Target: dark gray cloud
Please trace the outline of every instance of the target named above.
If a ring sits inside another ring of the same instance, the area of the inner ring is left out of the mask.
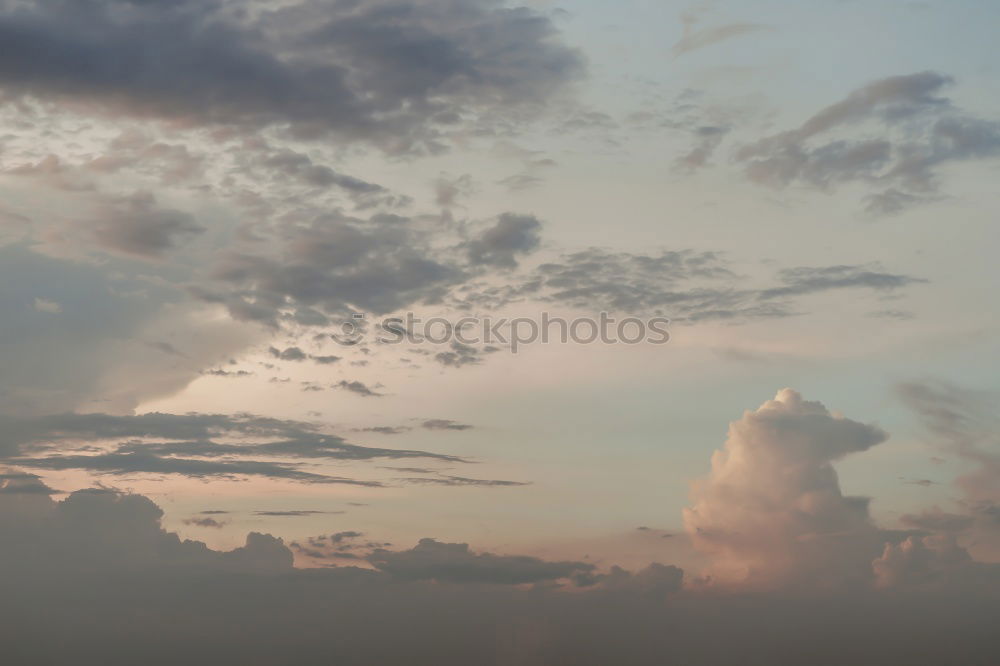
[[[511,213],[503,213],[494,225],[484,230],[466,244],[465,248],[470,262],[474,264],[512,268],[517,266],[517,256],[533,252],[540,244],[540,235],[541,224],[536,217],[529,215],[518,215]]]
[[[339,362],[343,357],[332,355],[311,355],[310,359],[321,365],[330,365]]]
[[[439,471],[424,467],[410,467],[388,466],[382,468],[410,474],[435,474]]]
[[[843,183],[863,183],[872,190],[867,199],[867,210],[873,213],[895,213],[919,203],[937,198],[942,167],[952,163],[1000,157],[1000,122],[974,117],[957,108],[941,94],[952,78],[936,72],[926,71],[877,80],[854,91],[841,101],[822,109],[796,128],[768,136],[740,148],[736,153],[736,160],[744,165],[746,174],[752,181],[778,187],[801,183],[828,191]]]
[[[244,377],[253,376],[254,373],[245,370],[229,371],[219,368],[214,369],[204,370],[201,374],[210,376],[225,377]]]
[[[442,365],[450,367],[461,367],[467,365],[476,365],[482,363],[485,356],[499,351],[499,348],[489,345],[479,347],[462,343],[458,341],[452,341],[448,350],[434,354],[434,360]]]
[[[423,428],[433,430],[441,430],[462,431],[472,429],[474,426],[453,421],[449,419],[430,419],[425,421],[421,424]]]
[[[333,514],[341,514],[345,512],[341,511],[330,511],[308,510],[272,510],[270,511],[255,511],[254,515],[258,516],[273,517],[302,517],[314,515]]]
[[[355,531],[343,531],[330,535],[330,542],[339,543],[345,540],[354,539],[364,536],[363,533]]]
[[[193,517],[195,518],[184,519],[183,524],[197,527],[219,529],[223,528],[227,524],[223,521],[220,521],[210,517]]]
[[[779,271],[778,277],[784,286],[765,289],[759,292],[759,299],[770,299],[824,292],[838,289],[861,288],[887,292],[900,289],[913,284],[928,282],[926,280],[903,275],[885,273],[865,266],[858,266],[838,265],[840,266],[791,268]]]
[[[309,356],[298,347],[289,347],[283,350],[278,349],[274,347],[269,347],[268,351],[271,356],[280,360],[293,361],[302,361],[307,359]]]
[[[467,583],[486,583],[512,585],[557,580],[593,571],[594,565],[580,562],[550,562],[527,556],[506,556],[487,553],[473,553],[467,544],[444,543],[431,539],[422,539],[417,546],[407,551],[376,550],[368,556],[368,561],[381,570],[401,580],[430,580]]]
[[[361,481],[344,477],[330,476],[301,470],[296,465],[248,460],[233,461],[193,459],[161,456],[145,451],[117,452],[86,455],[56,455],[45,457],[20,457],[8,460],[11,464],[36,469],[61,470],[79,469],[102,474],[124,475],[141,473],[150,474],[174,474],[197,478],[237,478],[243,476],[258,476],[309,483],[328,484],[342,484],[373,487],[381,487],[380,483],[372,481]]]
[[[327,535],[309,537],[303,542],[293,542],[289,545],[293,550],[314,562],[345,560],[362,561],[368,553],[375,550],[390,547],[390,543],[367,541],[359,541],[365,535],[360,531],[349,530]]]
[[[402,434],[409,431],[411,428],[404,426],[370,426],[368,427],[358,428],[352,429],[356,432],[368,432],[385,435],[395,435]]]
[[[21,472],[9,472],[5,473],[0,473],[0,494],[14,495],[23,494],[27,495],[36,494],[41,494],[48,495],[57,494],[57,492],[45,485],[37,475]]]
[[[378,214],[364,220],[326,213],[303,225],[289,225],[281,230],[277,239],[282,256],[232,251],[224,252],[214,270],[214,285],[195,289],[196,295],[207,301],[226,304],[234,318],[276,324],[283,310],[318,310],[328,315],[344,315],[357,311],[384,313],[397,310],[409,304],[437,300],[448,287],[463,280],[463,273],[431,249],[429,236],[410,219],[388,214]]]
[[[385,395],[374,390],[362,382],[354,380],[355,381],[341,380],[336,386],[339,388],[364,397],[381,397]]]
[[[456,476],[442,475],[435,477],[412,477],[400,479],[408,483],[421,485],[456,486],[493,487],[514,487],[531,485],[530,482],[521,482],[502,480],[476,479]]]
[[[500,180],[496,183],[506,187],[508,191],[515,192],[534,188],[539,186],[545,181],[541,177],[528,173],[518,173]]]
[[[706,166],[717,148],[731,128],[721,126],[707,125],[700,125],[691,131],[696,143],[689,152],[678,158],[675,164],[680,169],[686,171],[694,171]]]
[[[846,265],[781,269],[776,274],[780,287],[754,287],[746,277],[735,272],[731,263],[717,252],[665,251],[655,254],[635,254],[592,248],[561,256],[559,260],[541,264],[512,286],[493,287],[472,283],[467,290],[456,292],[456,302],[465,307],[495,307],[530,299],[565,304],[591,312],[655,314],[690,322],[713,320],[742,321],[754,319],[792,316],[801,312],[799,300],[812,294],[845,289],[865,289],[879,293],[893,293],[926,281],[920,278],[884,272],[876,265]],[[467,360],[457,353],[453,364],[479,360],[469,352]]]
[[[222,0],[159,2],[124,0],[53,0],[34,4],[5,0],[0,5],[0,41],[7,45],[0,59],[0,85],[10,94],[29,95],[90,109],[211,124],[256,127],[267,125],[290,126],[299,136],[327,132],[372,141],[391,151],[441,149],[439,137],[452,127],[485,115],[514,117],[538,111],[547,99],[582,72],[582,60],[576,52],[561,44],[553,24],[545,16],[528,9],[508,9],[490,0],[433,0],[414,4],[391,1],[342,2],[310,0],[273,7],[243,6]]]
[[[286,148],[275,150],[259,160],[259,167],[273,173],[281,174],[287,178],[294,178],[310,186],[321,188],[336,186],[345,190],[356,198],[369,199],[377,195],[384,196],[388,194],[385,188],[379,185],[367,182],[358,178],[337,172],[328,166],[316,163],[307,155]]]
[[[101,414],[67,414],[28,418],[5,417],[1,419],[0,453],[3,459],[23,467],[54,470],[81,469],[103,474],[175,474],[198,478],[254,476],[311,483],[380,486],[379,482],[358,480],[302,469],[302,459],[312,462],[340,460],[410,459],[419,458],[454,463],[467,462],[456,456],[411,450],[369,447],[352,444],[338,436],[325,433],[312,424],[244,415],[153,414],[137,416],[116,416]]]
[[[435,203],[444,208],[450,208],[458,204],[459,200],[471,195],[475,190],[475,186],[472,177],[468,174],[464,174],[456,177],[452,177],[446,174],[441,174],[434,182]]]
[[[173,249],[192,236],[203,233],[206,229],[198,224],[189,214],[178,211],[157,208],[151,195],[141,193],[132,197],[116,202],[106,210],[94,231],[97,241],[108,249],[147,258],[158,257]]]

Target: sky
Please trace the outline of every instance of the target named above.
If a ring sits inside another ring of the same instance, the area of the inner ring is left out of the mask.
[[[997,303],[1000,191],[1000,55],[993,46],[1000,7],[992,2],[735,1],[357,0],[0,0],[0,571],[0,613],[12,663],[159,663],[315,663],[318,654],[349,664],[654,664],[671,655],[691,663],[848,663],[997,663],[989,619],[1000,601],[1000,308]],[[789,628],[777,641],[761,636],[775,622]]]

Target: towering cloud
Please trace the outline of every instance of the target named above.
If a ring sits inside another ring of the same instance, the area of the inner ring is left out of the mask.
[[[850,582],[865,583],[871,575],[871,563],[884,539],[869,518],[867,498],[843,496],[832,462],[854,452],[864,451],[886,439],[886,433],[876,427],[833,415],[821,403],[806,401],[792,389],[782,389],[774,398],[731,424],[724,449],[713,453],[709,476],[695,482],[692,492],[693,505],[684,511],[684,523],[696,547],[712,559],[711,577],[759,586],[831,586]]]

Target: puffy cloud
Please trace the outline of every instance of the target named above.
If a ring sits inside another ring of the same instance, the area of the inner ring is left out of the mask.
[[[848,454],[864,451],[886,439],[886,433],[876,427],[831,414],[821,403],[806,401],[796,392],[785,388],[755,411],[747,411],[740,420],[731,423],[724,449],[714,452],[710,474],[692,484],[692,506],[684,510],[684,524],[695,546],[711,558],[713,578],[763,586],[830,586],[848,583],[866,583],[871,574],[871,561],[885,540],[869,518],[867,498],[843,496],[832,463]]]

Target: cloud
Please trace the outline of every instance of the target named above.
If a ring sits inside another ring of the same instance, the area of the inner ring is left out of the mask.
[[[698,29],[696,26],[700,19],[695,12],[687,12],[682,16],[683,32],[681,37],[672,48],[672,53],[676,57],[695,50],[703,48],[722,41],[765,29],[765,26],[749,23],[733,23]]]
[[[560,42],[551,20],[529,9],[507,9],[490,0],[463,2],[436,0],[414,4],[377,0],[349,3],[308,0],[270,8],[239,9],[222,0],[162,2],[115,0],[54,1],[33,5],[7,0],[0,4],[0,41],[7,45],[0,60],[0,83],[10,95],[32,96],[90,111],[253,129],[273,125],[290,127],[302,137],[331,131],[341,137],[371,141],[392,152],[440,149],[440,137],[453,125],[490,114],[504,118],[533,113],[583,71],[581,56]]]
[[[517,256],[535,251],[540,243],[539,232],[542,224],[532,215],[518,215],[511,213],[503,213],[494,225],[483,231],[465,245],[469,261],[474,264],[512,268],[517,266]]]
[[[234,478],[246,476],[260,476],[268,478],[320,484],[342,484],[371,487],[381,487],[381,483],[333,476],[304,471],[291,464],[266,462],[251,460],[230,461],[208,460],[160,456],[146,451],[128,451],[85,455],[58,455],[43,457],[20,457],[7,460],[12,464],[35,469],[62,470],[77,469],[107,474],[122,475],[141,473],[152,474],[174,474],[197,478]]]
[[[940,93],[953,82],[951,77],[931,71],[894,76],[872,82],[852,92],[844,99],[820,110],[796,128],[765,137],[737,149],[736,160],[744,165],[746,175],[754,182],[777,187],[800,184],[830,191],[840,184],[862,183],[872,190],[867,196],[867,211],[882,214],[897,213],[911,206],[938,198],[941,170],[948,164],[1000,157],[1000,122],[971,116],[957,108]]]
[[[896,394],[921,420],[928,443],[937,450],[964,461],[969,467],[954,480],[960,494],[953,511],[943,511],[937,507],[915,514],[902,516],[903,523],[937,534],[961,539],[960,547],[968,548],[977,559],[996,561],[1000,558],[1000,447],[1000,422],[996,410],[997,396],[993,393],[967,389],[947,382],[926,380],[905,382],[896,387]],[[910,547],[918,552],[922,545],[916,544]]]
[[[302,517],[314,515],[345,513],[342,511],[328,511],[306,510],[291,510],[277,511],[273,510],[271,511],[255,511],[254,515],[258,516],[275,517]]]
[[[926,283],[928,280],[902,275],[885,273],[863,266],[838,265],[818,268],[812,267],[792,268],[779,271],[779,279],[786,285],[762,290],[759,294],[760,299],[770,299],[789,296],[794,296],[848,288],[865,288],[877,291],[893,291],[913,284]]]
[[[529,299],[562,304],[592,312],[643,314],[666,316],[675,321],[699,322],[717,320],[742,322],[751,320],[786,317],[802,313],[800,300],[811,295],[835,290],[864,289],[880,293],[896,292],[927,281],[918,277],[885,272],[879,265],[836,265],[779,269],[775,277],[778,286],[754,286],[745,275],[738,274],[722,253],[687,250],[650,253],[613,252],[599,248],[590,248],[541,264],[508,286],[482,289],[471,288],[456,297],[458,303],[467,307],[497,307]],[[450,360],[463,361],[460,355]]]
[[[260,417],[246,414],[232,416],[192,414],[180,415],[152,413],[138,416],[118,416],[103,414],[62,414],[28,418],[0,417],[0,459],[33,469],[63,470],[78,469],[103,474],[169,474],[200,478],[234,478],[251,476],[318,484],[343,484],[380,488],[381,482],[364,481],[303,469],[303,460],[314,462],[344,460],[407,459],[420,458],[452,463],[465,463],[465,459],[457,456],[412,450],[369,447],[352,444],[338,436],[325,433],[313,424]]]
[[[343,358],[338,356],[332,355],[311,355],[310,359],[321,365],[330,365],[339,362]]]
[[[867,584],[871,574],[871,561],[886,540],[870,519],[867,498],[843,496],[832,462],[850,454],[864,451],[884,441],[888,435],[877,427],[830,414],[821,403],[806,401],[796,392],[785,388],[755,411],[747,411],[740,420],[731,423],[724,449],[713,453],[711,473],[692,484],[692,505],[684,511],[684,525],[696,548],[711,558],[713,578],[764,586],[836,586],[850,583]]]
[[[220,529],[222,528],[227,524],[223,521],[219,521],[210,517],[196,517],[183,520],[184,524],[198,527]]]
[[[271,356],[280,360],[293,361],[301,361],[309,357],[298,347],[291,347],[281,350],[270,346],[268,351]]]
[[[195,294],[206,301],[225,304],[234,318],[276,325],[282,311],[309,309],[333,316],[362,311],[385,313],[398,310],[410,304],[437,299],[448,287],[464,280],[463,272],[431,247],[431,237],[410,219],[388,214],[378,214],[364,220],[333,214],[322,214],[305,224],[289,226],[280,231],[276,240],[281,251],[280,258],[262,251],[246,252],[231,250],[223,252],[215,266],[213,283],[195,290]]]
[[[278,573],[291,571],[292,561],[291,554],[278,538],[251,532],[243,547],[227,552],[213,551],[196,541],[181,541],[176,534],[166,532],[159,526],[164,512],[146,497],[103,490],[82,490],[71,493],[63,501],[55,502],[45,494],[36,494],[29,498],[0,497],[0,529],[4,534],[5,545],[0,551],[0,564],[7,570],[17,570],[29,576],[56,576],[62,585],[78,576],[143,574],[161,575],[170,571],[186,571],[190,574],[227,571],[240,572]]]
[[[469,196],[475,192],[475,184],[470,174],[464,174],[454,177],[442,173],[434,182],[435,203],[444,208],[450,208],[456,206],[460,200]]]
[[[363,540],[359,530],[311,538],[291,548],[274,536],[250,532],[243,546],[229,551],[214,550],[198,540],[184,540],[162,528],[163,512],[146,497],[103,490],[76,491],[57,503],[46,492],[0,495],[0,567],[5,573],[0,608],[5,656],[14,663],[37,661],[86,664],[135,663],[166,666],[196,657],[220,665],[255,663],[303,664],[332,659],[344,664],[432,664],[447,666],[477,663],[543,664],[558,660],[583,666],[660,664],[665,653],[682,662],[712,665],[739,663],[796,664],[806,649],[821,666],[849,663],[991,663],[996,661],[995,616],[998,586],[908,585],[892,591],[833,589],[821,595],[738,594],[683,587],[684,574],[678,567],[655,563],[634,573],[612,566],[603,571],[590,562],[498,554],[427,538],[406,551]],[[294,569],[293,551],[308,558],[315,542],[319,569]],[[339,559],[375,568],[333,566]],[[909,577],[924,569],[908,566]]]
[[[159,272],[169,270],[162,264],[105,256],[99,261],[78,261],[44,254],[40,248],[17,243],[0,247],[0,353],[0,413],[28,414],[70,410],[90,410],[129,411],[143,400],[167,395],[199,377],[201,370],[226,360],[260,335],[226,319],[206,317],[205,306],[191,302]],[[159,352],[150,354],[149,340],[164,340],[184,349],[184,357]],[[37,310],[36,299],[61,305],[59,314]]]
[[[336,386],[349,392],[354,393],[363,397],[381,397],[385,394],[377,392],[362,382],[356,381],[341,380]]]
[[[140,193],[119,202],[105,211],[100,222],[94,231],[97,241],[106,248],[124,253],[147,258],[159,257],[182,244],[186,239],[204,232],[205,228],[195,222],[191,215],[178,211],[158,209],[152,195]]]
[[[457,368],[469,365],[476,365],[481,364],[485,356],[499,351],[499,348],[489,345],[478,347],[462,343],[456,340],[450,344],[449,351],[439,352],[434,355],[434,360],[444,366]]]
[[[873,563],[877,586],[892,588],[922,586],[946,587],[953,589],[972,589],[983,586],[1000,586],[1000,564],[987,564],[974,561],[968,552],[960,546],[953,535],[937,535],[919,538],[911,536],[899,544],[886,544],[884,552]]]
[[[359,428],[355,428],[354,431],[359,432],[368,432],[385,435],[395,435],[402,434],[409,431],[410,428],[403,426],[368,426],[370,427]]]
[[[368,556],[368,560],[380,570],[402,580],[429,580],[465,583],[483,583],[511,585],[557,580],[591,572],[595,566],[580,562],[550,562],[531,557],[497,555],[489,553],[474,553],[470,551],[468,544],[444,543],[431,539],[422,539],[415,547],[407,551],[376,550]]]
[[[936,532],[956,533],[965,530],[973,525],[974,521],[973,516],[945,512],[936,507],[917,514],[904,514],[900,519],[903,524],[909,527]]]
[[[988,393],[966,389],[944,382],[913,382],[901,383],[897,388],[898,395],[920,418],[935,442],[946,451],[976,464],[975,470],[956,479],[959,486],[973,502],[1000,502],[1000,453],[996,449],[997,438],[1000,434],[1000,421],[995,412],[996,396]]]
[[[433,430],[443,430],[462,431],[471,429],[475,426],[459,423],[449,419],[430,419],[425,421],[421,424],[423,428]]]
[[[456,476],[440,475],[437,477],[419,477],[405,478],[400,480],[413,484],[424,485],[455,486],[505,487],[511,487],[531,485],[529,482],[520,482],[500,480],[476,479]]]
[[[62,310],[62,306],[58,303],[36,298],[34,301],[34,308],[40,312],[46,312],[52,314],[59,314]]]
[[[702,125],[695,128],[692,132],[696,142],[694,147],[687,153],[677,159],[676,166],[683,171],[693,172],[708,165],[710,159],[729,131],[728,127],[709,125]]]
[[[245,370],[229,371],[219,368],[215,369],[201,371],[203,375],[222,377],[235,377],[239,378],[253,376],[254,373]]]

